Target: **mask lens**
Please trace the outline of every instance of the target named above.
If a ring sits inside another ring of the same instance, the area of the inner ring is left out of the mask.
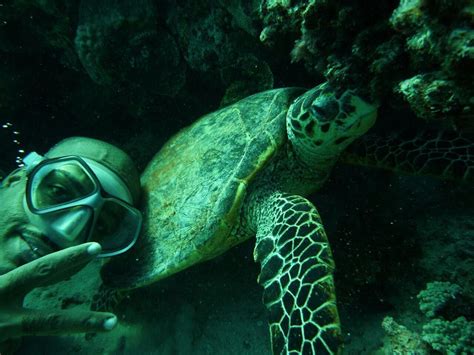
[[[96,188],[94,181],[85,169],[77,162],[72,161],[70,162],[58,162],[44,165],[36,172],[32,178],[30,195],[32,206],[39,210],[54,207],[80,199],[93,193]]]
[[[110,199],[105,201],[95,224],[90,241],[95,241],[102,245],[103,253],[113,253],[129,247],[135,242],[141,227],[141,216],[138,211],[113,199]]]

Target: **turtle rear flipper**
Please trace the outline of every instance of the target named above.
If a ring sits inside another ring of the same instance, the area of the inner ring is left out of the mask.
[[[474,141],[453,131],[442,131],[436,132],[425,131],[415,134],[408,132],[398,133],[387,136],[365,135],[352,144],[341,156],[341,160],[346,163],[380,168],[411,175],[433,176],[441,179],[459,181],[470,184],[474,184]]]
[[[263,301],[269,311],[269,319],[273,354],[337,354],[341,343],[341,331],[335,297],[335,290],[333,277],[334,265],[330,248],[320,217],[315,207],[307,200],[299,196],[280,193],[275,193],[262,200],[257,198],[253,201],[261,201],[251,209],[257,232],[257,239],[254,255],[255,260],[261,263],[261,271],[258,281],[264,288]]]

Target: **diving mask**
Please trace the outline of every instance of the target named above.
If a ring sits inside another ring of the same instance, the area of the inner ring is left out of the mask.
[[[100,256],[106,257],[120,254],[131,248],[138,238],[142,222],[141,212],[132,206],[133,201],[129,190],[121,178],[109,168],[93,160],[77,156],[68,156],[57,158],[47,159],[33,152],[24,158],[28,178],[24,203],[26,212],[32,224],[39,228],[52,244],[60,249],[92,241],[97,242],[103,247]]]

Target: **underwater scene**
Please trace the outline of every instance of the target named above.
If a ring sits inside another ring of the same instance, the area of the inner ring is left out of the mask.
[[[468,0],[201,0],[0,0],[0,354],[157,354],[161,355],[326,354],[474,354],[474,4]]]

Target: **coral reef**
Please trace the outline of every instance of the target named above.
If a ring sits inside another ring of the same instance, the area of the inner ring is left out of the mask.
[[[439,315],[440,311],[447,306],[449,302],[451,302],[461,295],[462,288],[459,285],[448,282],[442,282],[436,281],[427,284],[427,288],[419,293],[417,297],[419,301],[419,305],[420,309],[427,317],[432,318]]]
[[[437,281],[428,283],[426,289],[421,291],[418,296],[420,310],[430,319],[423,327],[422,338],[426,342],[434,349],[449,354],[470,354],[474,352],[474,321],[466,319],[466,316],[473,317],[472,304],[472,300],[467,297],[459,285],[448,282],[439,282]]]
[[[396,355],[409,354],[424,355],[429,353],[427,346],[423,342],[420,336],[416,333],[409,330],[405,327],[399,324],[391,317],[385,317],[382,323],[382,327],[386,333],[388,341],[383,350],[383,354],[398,354]]]
[[[428,283],[426,289],[418,293],[419,307],[428,320],[423,321],[421,326],[422,330],[421,335],[408,329],[394,321],[393,317],[385,317],[382,323],[382,327],[387,335],[384,346],[379,352],[386,354],[429,354],[431,348],[446,354],[472,354],[474,350],[474,322],[466,317],[472,317],[472,300],[467,297],[459,285],[448,282],[436,282]]]
[[[261,8],[261,15],[264,27],[260,35],[260,40],[271,47],[277,47],[282,46],[282,42],[296,41],[290,55],[293,62],[302,62],[307,70],[315,77],[324,77],[341,85],[361,88],[368,87],[370,82],[373,86],[371,95],[375,98],[380,98],[385,94],[378,91],[385,86],[383,82],[386,76],[394,75],[395,70],[403,66],[402,56],[402,45],[400,39],[390,37],[390,28],[387,20],[393,10],[393,2],[373,2],[368,6],[366,2],[358,1],[351,2],[339,1],[312,0],[292,2],[268,0],[263,2]]]
[[[294,2],[279,0],[262,1],[260,14],[264,27],[260,35],[261,41],[272,47],[277,47],[281,41],[296,41],[291,53],[293,62],[303,62],[309,72],[347,86],[368,87],[372,98],[396,106],[400,106],[400,95],[417,116],[428,121],[441,121],[445,125],[452,125],[470,132],[474,127],[474,104],[472,100],[474,90],[471,84],[474,73],[473,16],[474,9],[468,1],[443,1],[401,0],[397,5],[396,1],[367,3],[360,1],[349,2],[339,1],[311,0]]]
[[[16,1],[5,11],[9,29],[28,28],[40,41],[43,48],[54,48],[65,66],[80,71],[81,64],[96,83],[109,86],[118,92],[130,89],[142,91],[142,96],[165,95],[174,96],[184,88],[187,67],[193,71],[193,80],[201,80],[225,96],[221,103],[230,103],[241,97],[268,87],[269,79],[228,81],[229,72],[239,73],[243,78],[255,72],[252,57],[264,71],[292,78],[305,77],[307,86],[326,78],[340,85],[352,87],[393,108],[409,108],[418,117],[433,124],[454,127],[469,133],[474,131],[473,89],[471,83],[474,77],[473,7],[467,0],[453,1],[392,0],[385,2],[376,1],[278,0],[239,0],[160,2],[145,0],[134,2],[127,0],[112,1],[68,0],[63,5],[54,0]],[[2,34],[2,48],[9,51],[30,51],[38,45],[19,47],[9,37]],[[285,74],[278,65],[290,58],[300,74]],[[39,17],[42,21],[26,22],[28,17]]]
[[[466,355],[474,353],[474,321],[469,321],[464,317],[459,317],[453,321],[449,321],[442,319],[433,319],[423,326],[422,338],[434,349],[446,354],[459,354]]]
[[[419,301],[419,308],[426,317],[421,326],[422,330],[421,335],[411,332],[406,328],[397,324],[391,317],[386,317],[381,325],[389,337],[389,343],[384,346],[383,351],[388,354],[405,354],[409,353],[418,354],[428,354],[430,348],[445,354],[472,354],[474,350],[474,327],[472,301],[459,285],[448,282],[435,281],[427,284],[426,289],[419,292],[417,297]]]

